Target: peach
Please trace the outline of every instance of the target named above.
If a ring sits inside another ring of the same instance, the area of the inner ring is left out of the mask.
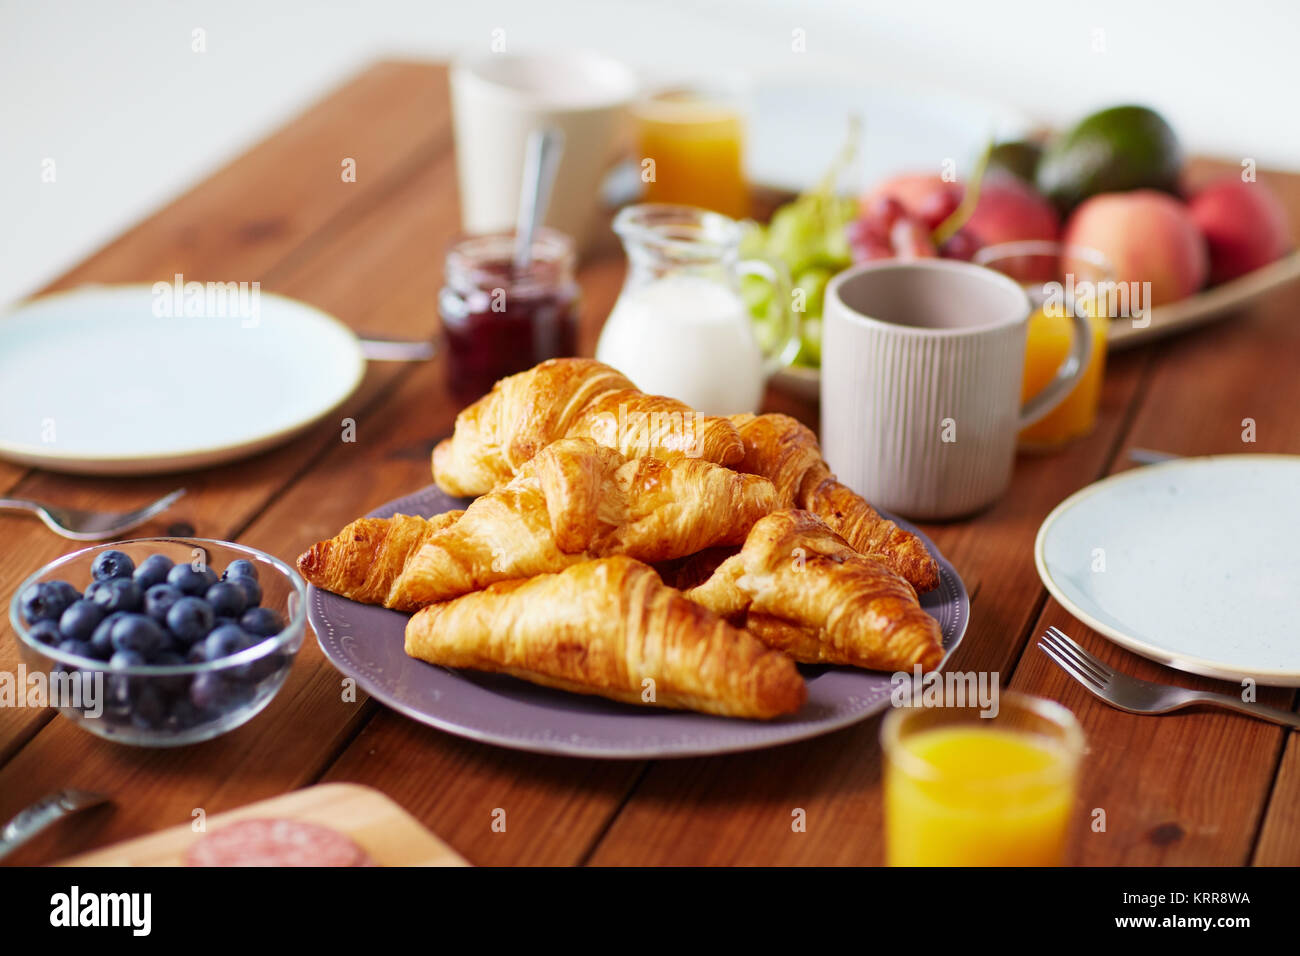
[[[1020,240],[1056,240],[1060,231],[1060,222],[1055,208],[1029,185],[1008,174],[990,172],[982,182],[974,211],[963,227],[984,246]]]
[[[1208,259],[1206,242],[1186,205],[1168,194],[1151,190],[1137,190],[1131,192],[1099,194],[1087,200],[1076,209],[1066,224],[1063,239],[1065,244],[1094,249],[1104,255],[1114,269],[1114,279],[1120,283],[1150,282],[1150,301],[1141,303],[1143,308],[1180,300],[1204,286],[1208,272]]]
[[[1231,174],[1210,183],[1194,195],[1189,204],[1192,216],[1207,240],[1210,263],[1211,282],[1218,283],[1238,277],[1280,258],[1291,248],[1292,243],[1286,211],[1274,194],[1263,183],[1242,181],[1238,175]]]

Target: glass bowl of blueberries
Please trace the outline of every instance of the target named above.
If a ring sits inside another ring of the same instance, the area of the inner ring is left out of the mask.
[[[197,538],[148,538],[108,543],[63,556],[35,572],[20,585],[10,604],[10,622],[18,637],[29,681],[44,680],[49,704],[86,729],[106,739],[148,747],[177,746],[214,738],[246,722],[264,708],[281,688],[303,640],[306,624],[306,589],[296,570],[273,556],[240,544]]]

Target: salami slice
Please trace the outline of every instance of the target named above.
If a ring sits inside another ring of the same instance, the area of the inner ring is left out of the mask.
[[[250,819],[237,822],[213,832],[194,843],[185,853],[185,863],[190,866],[303,867],[341,867],[366,865],[370,862],[364,851],[347,835],[320,825],[285,819]]]

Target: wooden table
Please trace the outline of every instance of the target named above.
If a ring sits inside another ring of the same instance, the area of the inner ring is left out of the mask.
[[[11,858],[14,863],[44,862],[189,820],[195,807],[212,814],[322,780],[366,783],[386,792],[476,864],[874,864],[883,859],[878,718],[811,741],[744,755],[674,761],[602,761],[538,756],[480,745],[423,726],[366,700],[343,702],[340,676],[309,638],[280,696],[250,724],[218,740],[178,750],[148,751],[107,743],[43,709],[0,709],[0,820],[55,788],[75,785],[108,792],[118,805],[64,822]],[[1242,315],[1173,340],[1111,357],[1096,431],[1055,455],[1019,459],[1012,489],[995,507],[971,520],[924,528],[960,571],[972,597],[972,625],[951,667],[999,672],[1003,685],[1057,699],[1078,714],[1089,740],[1074,858],[1086,864],[1300,864],[1300,739],[1275,726],[1216,710],[1165,717],[1135,717],[1099,705],[1032,646],[1045,625],[1062,625],[1099,656],[1131,673],[1192,686],[1215,684],[1153,665],[1096,637],[1048,598],[1035,572],[1030,547],[1049,509],[1075,490],[1126,465],[1126,448],[1139,445],[1175,453],[1300,452],[1300,326],[1293,285]],[[446,70],[429,64],[384,63],[375,66],[51,285],[60,289],[91,281],[246,280],[320,306],[362,332],[412,337],[434,335],[442,253],[459,228]],[[342,443],[337,419],[259,458],[179,477],[96,479],[67,477],[0,462],[0,493],[93,507],[128,509],[183,483],[191,493],[144,533],[177,533],[238,540],[289,559],[363,512],[429,483],[429,449],[450,430],[457,409],[447,394],[445,362],[372,365],[360,390],[335,417],[356,419],[356,443]],[[33,520],[0,515],[0,594],[6,601],[22,576],[71,547]],[[580,274],[585,297],[582,347],[587,353],[622,281],[622,258],[611,236]],[[1269,175],[1270,181],[1300,224],[1300,176]],[[816,410],[773,393],[770,404],[816,425]],[[17,668],[15,638],[0,638],[0,669]],[[1266,688],[1260,700],[1290,708],[1294,693]],[[1256,421],[1257,443],[1242,445],[1243,418]],[[793,809],[806,810],[807,832],[791,832]],[[341,181],[341,162],[356,160],[356,182]],[[1105,809],[1105,832],[1090,829],[1093,808]],[[491,827],[497,808],[506,810],[505,833]],[[1200,162],[1197,175],[1236,165]]]

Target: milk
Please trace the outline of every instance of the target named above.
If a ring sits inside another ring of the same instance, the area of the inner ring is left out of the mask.
[[[724,415],[758,411],[764,388],[764,358],[752,331],[750,314],[738,292],[719,281],[697,275],[677,273],[639,283],[624,290],[607,321],[598,342],[596,357],[624,373],[641,391],[678,398],[703,414]]]

